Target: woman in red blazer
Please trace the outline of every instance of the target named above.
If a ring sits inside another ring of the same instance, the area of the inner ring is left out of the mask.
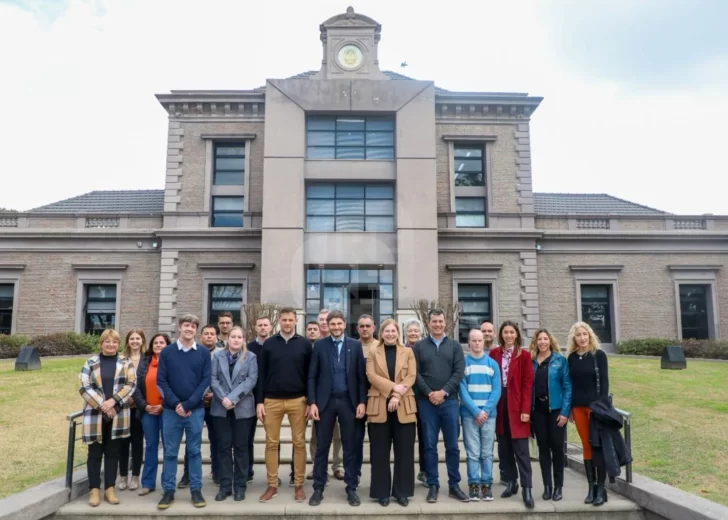
[[[501,498],[508,498],[518,492],[518,473],[520,473],[523,501],[527,508],[534,508],[534,501],[532,495],[532,473],[528,440],[530,433],[530,416],[532,400],[533,371],[530,356],[527,350],[522,348],[522,338],[517,324],[511,321],[504,321],[499,330],[499,346],[491,349],[489,354],[501,368],[501,379],[502,393],[497,407],[496,428],[499,457],[503,465],[503,474],[507,489],[502,493]]]

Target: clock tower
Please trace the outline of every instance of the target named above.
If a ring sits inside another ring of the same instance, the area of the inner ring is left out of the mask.
[[[336,79],[359,79],[382,80],[389,79],[379,70],[378,53],[378,45],[381,34],[381,25],[371,18],[354,12],[353,7],[348,7],[346,13],[333,16],[320,25],[320,36],[323,46],[322,69],[312,78],[329,80]]]

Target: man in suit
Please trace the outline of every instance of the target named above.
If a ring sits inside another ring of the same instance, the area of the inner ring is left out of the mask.
[[[357,494],[356,442],[357,438],[356,420],[364,417],[366,406],[366,369],[361,342],[345,336],[346,322],[344,314],[338,310],[330,311],[327,317],[329,337],[320,339],[315,343],[308,378],[308,400],[310,407],[309,413],[317,430],[318,445],[314,462],[314,492],[309,502],[313,507],[319,505],[323,498],[323,491],[326,484],[328,455],[333,436],[334,426],[337,420],[341,431],[347,500],[351,506],[360,506],[360,500]]]

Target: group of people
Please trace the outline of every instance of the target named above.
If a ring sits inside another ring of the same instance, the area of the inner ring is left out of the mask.
[[[589,489],[585,502],[598,506],[607,501],[604,462],[590,443],[591,404],[609,399],[608,362],[591,327],[576,322],[569,334],[566,358],[550,332],[540,328],[525,349],[517,323],[505,320],[497,330],[487,321],[469,332],[467,355],[458,341],[447,336],[445,313],[437,308],[428,313],[427,332],[418,320],[408,320],[401,329],[396,319],[383,320],[375,340],[373,317],[364,314],[357,322],[358,340],[346,335],[346,316],[338,310],[322,310],[317,321],[307,322],[304,337],[296,332],[297,315],[293,307],[280,309],[275,334],[269,317],[260,318],[255,322],[256,337],[246,344],[244,329],[234,326],[232,315],[223,312],[216,323],[199,328],[199,318],[185,314],[178,319],[178,337],[174,343],[166,333],[155,333],[147,347],[144,332],[135,328],[126,335],[121,354],[119,332],[109,329],[100,335],[100,353],[87,360],[80,373],[80,392],[84,399],[83,439],[88,445],[89,505],[98,506],[102,498],[101,468],[104,464],[103,500],[118,505],[115,486],[148,495],[156,490],[159,443],[163,443],[162,496],[157,508],[167,510],[174,502],[176,488],[190,487],[193,506],[203,508],[201,450],[203,423],[208,427],[212,477],[219,487],[215,500],[245,500],[247,484],[254,479],[254,438],[259,421],[265,430],[266,489],[258,501],[269,502],[279,491],[280,433],[284,416],[289,420],[293,450],[289,480],[296,502],[305,502],[304,479],[314,480],[309,505],[320,505],[329,482],[329,450],[334,443],[333,477],[344,481],[348,504],[358,506],[364,443],[368,424],[371,470],[369,497],[385,507],[393,500],[407,507],[417,480],[428,488],[427,503],[437,502],[439,493],[438,448],[440,433],[444,442],[449,497],[463,502],[493,500],[493,450],[497,438],[503,499],[517,494],[520,485],[525,506],[534,508],[528,438],[536,434],[545,500],[561,500],[565,465],[564,443],[566,422],[572,419],[581,438]],[[461,489],[459,437],[462,426],[467,463],[468,494]],[[314,471],[305,475],[307,423],[313,423],[310,451]],[[177,483],[178,456],[184,435],[184,473]],[[415,475],[415,441],[419,450],[419,473]],[[131,447],[131,475],[127,471]]]

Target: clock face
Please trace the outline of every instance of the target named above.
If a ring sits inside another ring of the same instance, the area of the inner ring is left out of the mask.
[[[337,55],[337,61],[341,67],[347,70],[353,70],[359,68],[363,61],[363,54],[361,50],[358,46],[352,44],[348,44],[341,47]]]

